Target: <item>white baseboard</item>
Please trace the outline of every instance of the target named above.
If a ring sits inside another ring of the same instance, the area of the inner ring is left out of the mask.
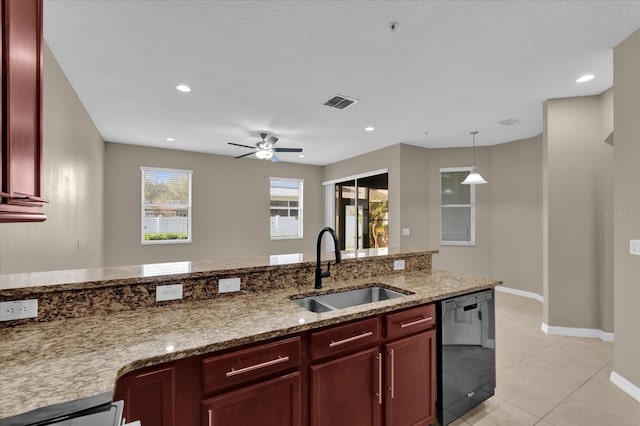
[[[544,304],[544,297],[536,293],[507,287],[501,286],[496,286],[495,289],[496,291],[501,292],[512,294],[536,300]]]
[[[620,388],[622,390],[628,394],[633,398],[639,402],[640,402],[640,388],[629,381],[614,371],[612,371],[610,375],[610,381]]]
[[[598,338],[606,342],[614,342],[614,333],[604,332],[603,330],[597,329],[580,328],[566,327],[550,326],[543,322],[541,326],[542,331],[547,334],[564,336],[577,337]]]

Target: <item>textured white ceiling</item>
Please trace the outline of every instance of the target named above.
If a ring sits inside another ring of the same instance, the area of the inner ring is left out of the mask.
[[[282,161],[322,165],[402,142],[430,148],[471,146],[470,130],[478,130],[477,145],[492,145],[533,136],[542,132],[542,103],[545,99],[598,94],[612,86],[612,49],[640,26],[640,1],[167,1],[74,1],[45,0],[45,38],[106,141],[237,156],[247,151],[226,142],[254,145],[261,130],[280,136],[279,147],[304,147],[305,159],[293,154],[280,154]],[[359,99],[355,106],[341,111],[321,105],[335,93]],[[577,84],[575,79],[589,72],[597,77],[589,83]],[[180,82],[190,86],[193,92],[184,95],[174,89]],[[513,117],[521,122],[508,128],[496,122]],[[388,29],[391,21],[400,22],[396,32]],[[365,126],[375,126],[375,132],[364,132]]]

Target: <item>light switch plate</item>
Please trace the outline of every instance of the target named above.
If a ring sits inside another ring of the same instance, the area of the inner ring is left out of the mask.
[[[640,255],[640,240],[635,240],[631,239],[630,242],[630,254],[635,255]]]
[[[183,298],[183,284],[175,284],[173,285],[160,285],[156,286],[156,302],[172,300],[178,300]]]
[[[405,268],[405,260],[395,260],[394,263],[394,270],[404,270]]]
[[[241,278],[228,278],[226,279],[220,279],[218,285],[218,292],[221,293],[236,292],[240,291],[241,283]]]
[[[6,321],[30,318],[36,318],[38,314],[38,299],[27,299],[25,300],[19,300],[0,302],[0,321]]]
[[[410,228],[402,228],[402,235],[405,236],[409,236],[410,234]]]

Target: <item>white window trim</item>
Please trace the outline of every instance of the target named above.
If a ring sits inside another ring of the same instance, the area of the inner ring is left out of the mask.
[[[475,212],[476,208],[475,201],[475,185],[470,185],[470,204],[457,204],[453,205],[441,204],[442,200],[442,172],[458,172],[465,171],[470,172],[473,167],[451,167],[447,168],[440,168],[439,178],[440,186],[439,197],[440,195],[440,246],[476,246],[475,233],[475,218],[476,214]],[[471,207],[470,218],[470,241],[442,241],[442,207]]]
[[[141,221],[140,225],[141,237],[141,245],[185,244],[192,243],[192,178],[193,170],[153,167],[140,166],[141,174]],[[189,174],[188,203],[188,238],[180,240],[145,240],[144,235],[145,208],[144,189],[144,171],[163,171]]]
[[[270,240],[274,241],[289,240],[303,240],[303,233],[304,225],[303,227],[304,205],[303,201],[304,199],[304,179],[297,178],[293,178],[269,177],[269,183],[272,181],[290,181],[299,183],[299,202],[298,209],[299,225],[298,236],[285,236],[281,237],[271,236],[271,232],[269,228]],[[271,201],[271,187],[269,184],[269,217],[270,217]]]

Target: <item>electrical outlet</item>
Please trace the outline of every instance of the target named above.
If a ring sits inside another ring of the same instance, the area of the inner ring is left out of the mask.
[[[160,285],[156,286],[156,302],[182,299],[183,295],[183,284],[175,284],[173,285]]]
[[[227,279],[220,279],[218,285],[218,292],[221,293],[236,292],[240,291],[241,283],[241,278],[229,278]]]
[[[630,240],[630,254],[635,255],[640,255],[640,240],[632,240],[634,239]]]
[[[405,260],[395,260],[394,263],[394,270],[404,270],[405,268]]]
[[[0,321],[6,321],[30,318],[36,318],[38,314],[38,299],[30,299],[26,300],[19,300],[3,302],[0,302]]]
[[[405,236],[409,236],[410,234],[410,228],[402,228],[402,235]]]

